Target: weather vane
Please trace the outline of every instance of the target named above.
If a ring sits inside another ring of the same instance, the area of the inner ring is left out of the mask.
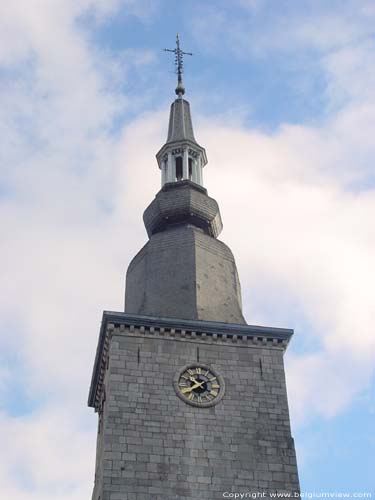
[[[180,47],[179,35],[177,32],[176,39],[176,49],[164,49],[164,51],[171,52],[175,53],[175,58],[176,72],[178,76],[178,83],[175,92],[181,99],[183,94],[184,96],[185,90],[182,82],[183,64],[183,56],[188,55],[192,56],[193,54],[189,52],[184,52]]]

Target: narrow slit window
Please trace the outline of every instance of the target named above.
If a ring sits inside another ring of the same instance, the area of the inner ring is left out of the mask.
[[[183,176],[183,166],[182,157],[176,157],[176,161],[175,159],[176,165],[176,179],[177,181],[182,180]]]

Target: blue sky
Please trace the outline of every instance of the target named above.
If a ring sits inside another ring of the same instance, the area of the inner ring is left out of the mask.
[[[367,0],[330,1],[240,0],[210,2],[146,0],[16,0],[0,5],[0,127],[2,142],[0,153],[0,220],[5,243],[0,249],[3,296],[0,306],[0,428],[4,437],[0,457],[0,497],[18,500],[81,499],[90,495],[94,473],[96,416],[85,406],[102,310],[122,310],[125,270],[130,260],[146,240],[141,214],[159,188],[160,181],[155,154],[165,140],[169,105],[174,96],[175,78],[171,56],[161,50],[173,46],[177,30],[184,49],[195,54],[186,58],[184,79],[198,141],[206,147],[209,162],[204,173],[206,188],[220,204],[224,225],[222,237],[236,256],[241,281],[244,310],[248,323],[292,327],[296,331],[285,358],[292,428],[296,443],[302,489],[307,492],[373,492],[375,385],[373,324],[374,241],[375,68],[375,3]]]

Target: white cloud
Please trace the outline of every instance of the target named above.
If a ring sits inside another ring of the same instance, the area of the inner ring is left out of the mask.
[[[125,266],[129,259],[125,230],[128,216],[126,212],[117,213],[116,201],[126,195],[118,188],[129,171],[119,153],[122,141],[110,134],[114,119],[126,109],[127,104],[118,91],[119,69],[139,65],[139,51],[128,52],[118,60],[98,49],[77,21],[78,17],[102,4],[106,8],[110,3],[85,1],[17,2],[0,5],[0,30],[2,34],[0,61],[2,68],[0,98],[1,107],[0,130],[2,135],[0,213],[2,232],[7,242],[0,249],[2,284],[5,292],[0,306],[2,331],[1,346],[3,364],[8,367],[1,372],[1,384],[21,384],[33,411],[23,416],[1,414],[0,423],[4,439],[0,459],[0,497],[18,500],[37,498],[83,499],[88,497],[93,483],[96,415],[85,408],[102,308],[122,310]],[[143,15],[138,3],[128,11],[135,15]],[[144,54],[142,65],[152,64],[152,56]],[[100,17],[108,14],[101,10],[94,14]],[[23,363],[21,376],[18,363]]]
[[[291,409],[295,421],[301,425],[317,415],[331,417],[346,408],[356,394],[368,386],[374,353],[372,284],[375,274],[372,256],[375,252],[371,216],[375,207],[373,159],[375,148],[372,136],[375,114],[373,30],[371,2],[347,3],[344,9],[316,2],[309,7],[270,13],[265,4],[249,5],[248,14],[227,23],[228,13],[225,8],[212,11],[206,8],[204,20],[195,24],[194,30],[198,38],[205,37],[203,26],[210,19],[208,49],[212,51],[224,46],[239,58],[256,57],[265,58],[284,53],[287,65],[290,58],[296,62],[301,54],[310,61],[299,70],[324,77],[326,107],[319,123],[308,126],[281,125],[275,133],[269,135],[238,128],[229,133],[227,127],[209,128],[205,138],[210,160],[206,175],[211,192],[219,193],[224,214],[225,234],[238,258],[250,322],[267,322],[267,313],[280,322],[293,321],[293,313],[310,327],[308,332],[296,331],[296,335],[309,336],[309,349],[316,349],[315,353],[287,355]],[[230,185],[234,170],[240,181],[236,186],[236,197],[228,196],[224,187]],[[237,233],[237,227],[241,227],[241,239]],[[248,242],[242,232],[247,230]]]
[[[26,417],[10,418],[4,415],[0,415],[0,424],[2,431],[2,453],[0,457],[0,491],[3,498],[13,498],[21,500],[33,498],[47,500],[51,498],[80,500],[89,497],[91,487],[93,483],[94,465],[91,461],[95,447],[92,430],[82,426],[82,416],[76,411],[72,414],[61,406],[53,408],[46,408],[43,412]]]
[[[206,125],[203,142],[209,153],[210,162],[206,173],[207,184],[221,202],[225,230],[224,235],[238,258],[248,322],[293,321],[293,309],[310,325],[309,332],[297,331],[296,335],[311,336],[309,346],[315,346],[316,352],[287,358],[292,412],[300,424],[317,415],[329,417],[343,410],[357,393],[369,384],[375,344],[373,332],[374,307],[372,297],[372,284],[375,279],[373,226],[371,216],[375,209],[375,190],[366,185],[366,174],[370,173],[374,147],[368,123],[368,110],[361,114],[358,109],[352,122],[343,112],[346,127],[342,127],[342,114],[322,128],[283,127],[273,136]],[[355,190],[347,187],[358,175],[364,186]],[[356,129],[362,131],[361,142],[357,141]],[[258,294],[263,298],[255,297],[256,310],[252,305],[252,296]],[[275,311],[270,319],[266,316],[273,307]],[[229,193],[227,185],[234,185]]]

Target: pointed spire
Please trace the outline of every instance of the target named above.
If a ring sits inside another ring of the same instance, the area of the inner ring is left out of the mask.
[[[171,52],[175,54],[175,59],[176,71],[178,80],[176,89],[175,90],[176,95],[180,98],[185,94],[185,89],[182,81],[183,65],[183,55],[194,55],[189,52],[184,52],[180,47],[179,35],[177,32],[176,39],[176,49],[164,49],[164,51]]]
[[[203,187],[203,168],[207,163],[207,156],[204,148],[198,144],[194,136],[191,116],[189,102],[179,96],[171,105],[167,140],[156,156],[161,172],[161,185],[185,180],[189,180]]]
[[[164,49],[164,51],[175,53],[175,59],[177,78],[177,86],[175,90],[178,97],[171,105],[167,140],[156,156],[161,173],[161,183],[162,187],[166,184],[182,181],[190,181],[203,187],[203,168],[207,163],[207,159],[205,149],[198,144],[194,136],[189,103],[183,97],[185,90],[182,80],[183,66],[183,55],[192,55],[192,53],[182,51],[180,47],[179,35],[177,33],[176,40],[176,49]]]
[[[191,115],[189,102],[184,99],[180,98],[174,101],[171,106],[170,112],[168,132],[167,143],[175,142],[177,141],[188,140],[196,144],[196,141],[194,135]]]

